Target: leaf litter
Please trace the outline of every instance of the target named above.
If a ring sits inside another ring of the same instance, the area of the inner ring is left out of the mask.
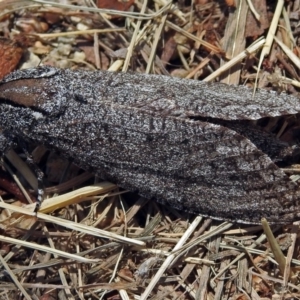
[[[7,298],[51,297],[55,299],[84,299],[88,298],[117,299],[146,299],[150,296],[154,299],[267,299],[299,297],[297,223],[272,229],[275,235],[288,234],[291,238],[287,250],[283,250],[283,255],[288,255],[283,275],[274,259],[261,226],[240,225],[214,221],[179,211],[119,190],[114,184],[81,176],[83,172],[72,167],[70,163],[49,166],[48,151],[44,151],[40,145],[31,145],[31,152],[39,166],[45,173],[46,191],[50,199],[44,201],[37,221],[35,216],[29,214],[34,204],[29,205],[30,210],[25,207],[8,204],[19,197],[14,188],[2,193],[9,201],[3,204],[1,230],[2,259],[1,286]],[[135,2],[134,9],[114,12],[110,6],[104,11],[99,10],[90,2],[78,1],[76,6],[69,2],[56,2],[42,7],[43,1],[21,1],[22,11],[18,1],[1,2],[1,36],[13,42],[16,32],[30,39],[18,68],[26,63],[34,67],[36,62],[57,67],[77,69],[127,71],[167,74],[202,80],[217,78],[229,84],[245,84],[254,88],[262,44],[253,50],[260,35],[266,37],[269,31],[277,31],[276,37],[281,43],[271,43],[269,55],[263,58],[257,81],[257,87],[297,94],[299,66],[299,47],[297,40],[297,2],[289,2],[280,12],[279,16],[275,14],[276,6],[270,2],[252,1],[253,5],[264,20],[260,32],[253,21],[252,8],[233,6],[207,0],[199,0],[191,7],[185,3],[160,1],[145,3]],[[283,117],[266,119],[260,126],[289,142],[294,142],[299,128],[298,116],[294,118]],[[24,164],[16,166],[11,161],[13,178],[20,177],[19,186],[30,192],[36,188],[35,174]],[[24,173],[32,176],[30,186],[21,178]],[[53,181],[55,177],[46,172],[61,174],[59,181]],[[145,276],[141,279],[136,276],[141,270]],[[289,172],[297,172],[297,167],[290,168]],[[243,28],[247,26],[246,34],[240,32]],[[268,29],[266,23],[276,26]],[[278,244],[287,242],[277,239]],[[52,212],[51,216],[42,214]],[[282,44],[293,50],[285,49]]]

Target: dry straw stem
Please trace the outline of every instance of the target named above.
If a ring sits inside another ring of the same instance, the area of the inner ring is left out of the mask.
[[[142,24],[142,21],[139,19],[136,24],[134,32],[131,39],[130,44],[127,51],[126,59],[125,59],[122,71],[124,72],[127,71],[129,66],[132,55],[139,31]],[[140,14],[143,14],[146,10],[147,4],[147,0],[145,0],[141,9]]]
[[[172,22],[168,20],[166,22],[167,27],[171,28],[172,29],[181,34],[189,39],[199,43],[199,44],[204,46],[206,47],[215,53],[219,53],[223,51],[221,49],[202,39],[201,39],[185,30]],[[163,12],[161,8],[156,14],[159,16],[159,15],[163,15],[164,11]],[[147,11],[153,13],[153,11],[149,9],[147,9]],[[173,1],[170,1],[169,4]],[[136,4],[139,5],[139,3]]]
[[[29,203],[33,203],[32,199],[31,198],[24,187],[19,179],[19,178],[11,168],[4,160],[3,162],[3,166],[12,177],[19,188],[28,202]]]
[[[71,291],[68,287],[68,281],[67,281],[65,273],[63,267],[60,267],[58,270],[58,272],[61,282],[64,286],[66,286],[65,290],[65,294],[66,294],[68,299],[72,299],[73,298],[69,295],[72,295]],[[53,241],[50,237],[47,237],[47,240],[49,244],[52,249],[55,249],[55,245]],[[43,226],[43,230],[48,236],[48,230],[46,226]],[[53,255],[55,256],[53,257],[58,258],[58,255],[56,254]],[[50,259],[50,257],[47,252],[47,255]]]
[[[294,64],[299,70],[300,68],[300,59],[283,43],[276,37],[274,37],[275,40],[281,48]]]
[[[119,235],[90,226],[55,217],[41,213],[40,212],[36,214],[35,213],[24,208],[18,207],[4,203],[0,203],[0,207],[29,216],[37,216],[41,220],[51,223],[59,225],[63,227],[83,233],[93,235],[102,238],[112,239],[116,241],[125,243],[130,245],[141,246],[145,246],[144,242],[134,239],[132,239]]]
[[[257,40],[251,45],[246,49],[239,54],[234,57],[229,61],[223,65],[204,79],[202,80],[208,82],[209,82],[213,80],[219,76],[225,71],[229,69],[235,65],[240,62],[251,54],[255,52],[260,49],[264,45],[266,40],[263,38],[261,38]]]
[[[260,57],[260,61],[259,65],[261,65],[262,59],[270,53],[272,44],[277,30],[279,19],[283,9],[284,1],[285,0],[278,0],[277,3],[276,9],[274,13],[270,27],[267,35],[265,44]]]
[[[188,79],[190,79],[194,77],[199,70],[203,69],[203,67],[207,65],[208,63],[209,65],[210,59],[211,58],[207,57],[201,61],[198,65],[198,66],[193,69],[185,78]]]
[[[116,185],[109,182],[100,182],[100,183],[80,188],[71,192],[57,196],[44,200],[39,211],[39,212],[44,213],[48,213],[60,208],[66,207],[68,205],[76,203],[79,203],[88,199],[88,197],[99,195],[104,195],[116,189],[117,187]],[[26,206],[29,209],[33,209],[34,205],[35,204]]]
[[[10,243],[10,244],[23,246],[27,248],[33,249],[41,251],[62,257],[63,257],[80,262],[85,263],[96,263],[100,261],[97,259],[88,259],[75,254],[73,254],[63,251],[34,243],[28,242],[21,240],[0,235],[0,241],[4,242],[5,243]]]
[[[82,35],[99,33],[122,32],[126,31],[126,29],[122,28],[108,28],[106,29],[94,29],[84,30],[72,31],[56,33],[37,34],[36,35],[41,38],[45,39],[50,38],[54,38],[66,36],[75,35]]]
[[[215,265],[215,262],[210,260],[204,259],[193,257],[187,257],[185,260],[186,262],[194,264],[200,264]]]
[[[273,263],[277,264],[275,259],[273,253],[266,253],[266,252],[255,248],[251,246],[247,247],[246,246],[240,247],[242,246],[229,245],[223,242],[220,243],[220,248],[229,250],[236,251],[240,252],[241,254],[249,253],[255,255],[263,256],[265,257]],[[300,261],[296,259],[292,259],[292,263],[295,265],[300,266]],[[263,234],[262,238],[266,239],[266,236],[264,235]],[[245,253],[241,253],[243,252],[245,252]]]
[[[37,179],[35,175],[25,162],[18,156],[14,150],[10,149],[5,155],[6,157],[9,161],[21,174],[35,191],[37,191],[38,183],[37,184]]]
[[[81,174],[74,177],[69,180],[54,186],[45,188],[45,194],[63,193],[63,192],[71,190],[73,187],[80,186],[81,184],[94,177],[94,175],[88,172],[85,172]]]
[[[169,2],[165,0],[155,0],[155,4],[156,3],[161,6],[166,7],[168,5],[170,5],[169,10],[169,12],[177,16],[181,21],[185,23],[186,21],[186,19],[184,13],[178,9],[178,6],[174,4],[172,4],[172,1]]]
[[[291,266],[292,260],[294,254],[296,243],[300,222],[294,222],[293,225],[291,235],[291,239],[292,241],[287,254],[285,267],[283,279],[284,281],[284,286],[287,286],[288,284],[289,279],[295,276],[294,272],[291,270]]]
[[[116,264],[115,264],[113,272],[110,279],[108,283],[108,285],[112,283],[114,279],[117,279],[116,282],[119,282],[118,278],[115,278],[117,271],[117,270],[119,267],[120,261],[123,255],[124,250],[123,246],[122,248],[119,254],[118,253],[118,258]],[[128,295],[126,291],[122,289],[121,290],[123,291],[122,295],[126,297],[127,300],[128,296]],[[104,291],[99,299],[100,300],[102,300],[105,295],[107,291]],[[119,293],[121,292],[119,289]]]
[[[245,34],[246,30],[246,22],[247,18],[245,18],[249,10],[249,6],[247,5],[247,1],[237,1],[237,7],[233,12],[229,14],[227,23],[225,29],[224,33],[224,37],[222,41],[222,48],[225,52],[227,56],[231,58],[237,56],[240,52],[244,51],[246,44]],[[240,83],[240,77],[242,69],[242,64],[238,63],[236,66],[226,72],[221,76],[220,81],[227,84],[232,85],[236,85]],[[221,65],[224,63],[221,61]]]
[[[262,219],[262,226],[266,235],[268,242],[269,240],[270,247],[274,255],[275,259],[278,264],[281,275],[284,275],[284,271],[286,267],[286,260],[282,252],[278,243],[275,238],[269,225],[266,219]]]
[[[260,17],[259,13],[258,13],[253,5],[253,4],[251,0],[247,0],[247,5],[248,3],[249,8],[255,17],[257,21],[260,21]]]
[[[17,11],[23,10],[24,9],[28,9],[37,8],[41,5],[36,4],[32,4],[32,1],[20,0],[8,0],[0,2],[0,17],[11,14]]]
[[[40,0],[32,0],[31,2],[37,3],[43,6],[44,7],[59,7],[67,9],[86,11],[91,12],[105,14],[110,15],[114,15],[118,16],[127,17],[139,20],[150,20],[160,16],[161,14],[169,9],[170,5],[173,1],[171,0],[163,7],[158,11],[156,13],[148,14],[137,12],[131,12],[115,10],[106,9],[102,9],[84,6],[71,5],[48,1]]]
[[[298,281],[287,274],[290,270],[295,271],[294,266],[300,266],[300,261],[292,258],[294,249],[295,233],[293,242],[289,249],[286,260],[291,262],[286,265],[283,280],[280,276],[276,278],[268,275],[277,263],[268,249],[264,251],[265,235],[260,236],[251,246],[243,246],[240,242],[246,243],[255,238],[248,233],[255,235],[262,231],[258,226],[239,229],[236,225],[234,230],[228,230],[229,224],[221,224],[217,230],[206,227],[203,231],[180,247],[176,251],[170,252],[178,240],[178,236],[183,235],[186,227],[187,218],[179,212],[174,212],[165,207],[161,207],[164,214],[157,213],[161,206],[153,202],[147,203],[147,213],[144,206],[146,202],[138,201],[139,205],[132,208],[129,201],[127,205],[131,210],[126,209],[126,219],[119,211],[119,207],[114,207],[115,203],[108,200],[108,205],[104,208],[98,221],[100,228],[110,228],[116,235],[109,235],[94,231],[97,222],[85,227],[70,221],[64,221],[58,218],[46,216],[42,213],[37,215],[49,225],[49,235],[53,240],[52,244],[48,239],[43,242],[50,244],[52,248],[59,248],[60,243],[66,238],[70,238],[72,243],[76,239],[76,249],[71,252],[82,258],[99,258],[102,254],[107,255],[103,264],[79,264],[73,275],[70,268],[75,266],[74,260],[70,261],[64,257],[68,257],[68,253],[61,259],[53,258],[44,263],[38,263],[33,266],[23,264],[19,267],[13,264],[15,257],[10,256],[9,261],[5,259],[10,265],[11,271],[20,280],[23,287],[27,289],[33,288],[44,289],[65,289],[67,299],[86,299],[94,295],[99,299],[100,295],[104,290],[121,289],[111,296],[118,296],[124,299],[140,299],[140,295],[152,278],[153,270],[151,269],[148,277],[140,286],[133,276],[132,281],[118,282],[125,279],[117,272],[128,266],[131,271],[139,268],[145,260],[155,257],[160,257],[159,261],[169,257],[173,258],[171,263],[163,274],[164,282],[152,282],[153,287],[151,294],[160,298],[159,292],[169,299],[196,299],[199,280],[208,275],[202,282],[204,283],[202,292],[209,298],[220,299],[225,298],[240,297],[240,286],[235,284],[239,279],[240,274],[234,274],[238,269],[239,260],[247,258],[250,265],[249,278],[262,278],[270,286],[274,283],[282,285],[299,292]],[[63,26],[59,23],[55,29],[64,28],[70,29],[75,28],[73,21],[68,25],[68,17],[83,12],[96,12],[101,14],[98,20],[96,14],[91,18],[92,25],[85,31],[46,33],[35,33],[44,39],[53,38],[53,45],[58,44],[54,39],[63,36],[83,34],[89,34],[88,38],[84,35],[79,38],[92,44],[91,39],[93,34],[103,33],[103,29],[95,30],[95,24],[92,20],[96,20],[102,27],[107,32],[103,40],[99,34],[99,42],[95,38],[94,48],[101,58],[106,56],[110,62],[103,66],[116,71],[120,71],[124,62],[125,55],[113,56],[114,51],[127,48],[131,42],[136,48],[135,56],[127,55],[131,58],[133,67],[137,66],[140,70],[148,72],[156,71],[167,75],[177,67],[189,70],[189,77],[196,75],[197,71],[203,69],[206,77],[205,81],[211,81],[243,59],[250,57],[245,62],[255,61],[254,55],[248,56],[259,50],[265,42],[264,38],[258,41],[231,59],[223,66],[219,68],[219,57],[225,53],[217,45],[224,35],[216,25],[221,23],[214,23],[220,15],[213,10],[202,10],[206,13],[209,12],[209,22],[203,21],[207,15],[201,15],[201,11],[195,10],[196,6],[191,6],[192,13],[187,13],[186,6],[180,11],[175,3],[167,2],[155,2],[156,13],[147,7],[142,13],[141,9],[142,5],[136,1],[134,6],[140,11],[136,13],[105,10],[89,7],[84,7],[65,5],[57,2],[37,1],[10,1],[0,4],[1,8],[5,3],[18,4],[17,11],[23,6],[41,8],[25,12],[32,16],[37,12],[42,14],[52,10],[52,5],[57,7],[66,8],[53,10],[62,19],[66,16]],[[49,212],[71,204],[83,201],[93,201],[91,208],[80,212],[95,212],[96,201],[114,193],[115,185],[107,183],[107,186],[103,185],[99,190],[88,187],[86,191],[79,189],[73,192],[46,200],[42,206],[42,211]],[[188,38],[187,43],[195,53],[177,53],[181,57],[175,59],[181,67],[172,65],[172,60],[166,65],[160,64],[159,56],[164,50],[158,42],[160,37],[164,43],[172,35],[174,31]],[[51,268],[60,268],[57,275],[57,285],[43,284],[22,283],[20,276],[26,281],[22,273],[28,272],[32,279],[40,268],[47,273],[45,280],[51,279]],[[284,21],[280,28],[287,28],[279,33],[286,34],[287,39],[282,39],[290,52],[285,52],[291,60],[291,50],[293,45],[289,44],[288,39],[293,43],[291,28],[295,25],[289,24],[288,15],[283,8]],[[211,258],[206,248],[208,240],[218,240],[215,257]],[[247,70],[247,64],[243,64],[244,77],[240,78],[241,83],[246,76],[251,84],[255,75],[251,66]],[[57,192],[61,194],[66,188],[70,189],[77,185],[69,183],[68,187],[58,186],[47,189],[47,193]],[[81,63],[75,62],[69,67],[76,68],[84,67],[94,69],[98,66],[86,61]],[[2,207],[34,216],[28,209],[34,210],[32,205],[27,209],[7,206]],[[36,180],[30,170],[22,171],[25,178],[30,178],[31,185],[36,188]],[[116,26],[124,26],[126,20],[110,18],[113,14],[126,16],[127,32]],[[299,86],[299,82],[277,75],[282,82]],[[133,243],[119,239],[124,232],[138,239],[130,239]],[[105,217],[109,218],[114,214],[120,222],[115,225],[114,220],[106,226]],[[217,33],[217,40],[208,39],[209,31],[207,27]],[[85,242],[85,238],[91,238],[96,243],[91,243],[87,248],[79,243]],[[258,274],[252,271],[253,261],[264,273]],[[33,250],[37,241],[36,236],[41,233],[37,231],[31,237],[34,242],[30,244]],[[50,222],[64,228],[58,233],[50,226]],[[30,257],[32,251],[21,250],[28,255],[28,259],[35,263],[34,257]],[[259,299],[253,290],[248,298]],[[237,235],[236,241],[227,239],[228,235]],[[146,20],[143,24],[137,29],[137,20]],[[116,29],[110,29],[110,23],[119,30],[117,34],[112,34]],[[1,283],[1,287],[13,290],[12,285],[5,285]],[[103,237],[110,239],[115,238],[117,242],[103,241]],[[133,29],[138,30],[135,38],[131,38]],[[210,2],[211,7],[218,7],[218,2]],[[118,252],[124,244],[124,251],[121,257]],[[129,259],[135,262],[133,269],[128,263]],[[47,234],[47,230],[44,226],[42,240]],[[87,214],[83,215],[81,221],[91,217]],[[147,246],[140,246],[139,241],[147,242]],[[118,45],[114,44],[110,39],[119,41]],[[299,59],[292,62],[299,66]],[[15,21],[16,16],[10,15],[11,19]],[[273,288],[269,288],[268,293],[274,292]],[[188,252],[189,258],[185,259],[184,255]],[[175,10],[170,11],[170,3]],[[68,57],[68,62],[72,62],[72,57]],[[12,213],[12,223],[16,213]],[[134,287],[139,288],[135,295]],[[89,25],[83,18],[82,23]],[[54,256],[60,255],[53,250]],[[203,26],[200,31],[196,26]],[[230,277],[237,275],[237,280]],[[294,284],[290,282],[293,278],[295,280]],[[10,224],[9,230],[15,225]],[[127,282],[134,283],[131,287]],[[259,287],[258,292],[264,293]],[[159,10],[160,5],[166,5]],[[186,20],[183,25],[180,20]],[[111,249],[116,250],[112,255]],[[72,214],[73,209],[67,211]],[[75,222],[79,214],[74,217]],[[297,79],[294,75],[288,76]],[[18,171],[24,168],[19,166]],[[248,239],[243,240],[246,234]],[[88,203],[82,208],[87,208]],[[67,232],[63,229],[70,228]],[[252,284],[252,289],[257,287]],[[276,67],[276,61],[272,66]],[[180,223],[178,231],[176,227]],[[102,239],[94,239],[95,236]],[[116,264],[119,258],[120,264]],[[229,289],[237,292],[230,292]],[[108,297],[107,293],[103,298]],[[148,5],[153,2],[148,1]],[[142,49],[139,54],[138,49]],[[253,255],[253,260],[249,258]],[[107,281],[117,281],[109,283]]]
[[[284,7],[282,13],[283,17],[285,26],[285,31],[287,32],[289,39],[291,45],[290,45],[291,47],[296,45],[296,42],[292,32],[291,25],[290,21],[289,16],[285,8]]]
[[[247,272],[251,275],[257,276],[257,277],[262,279],[266,281],[270,281],[274,283],[277,283],[294,290],[298,292],[300,292],[300,287],[290,282],[286,285],[285,284],[284,280],[277,277],[267,275],[266,273],[258,273],[251,270],[253,269],[251,269]]]
[[[215,284],[215,281],[227,270],[241,259],[246,255],[246,253],[242,253],[236,257],[225,267],[219,270],[217,274],[212,278],[210,282],[211,282],[212,286],[216,285]],[[266,238],[266,236],[265,235],[261,235],[250,247],[247,248],[253,249],[256,248],[258,244],[262,243]]]
[[[7,273],[10,277],[16,286],[21,292],[23,295],[27,300],[31,300],[32,299],[26,291],[20,282],[15,275],[11,270],[7,263],[6,262],[3,258],[1,254],[0,255],[0,262],[5,269]]]
[[[181,255],[185,253],[190,249],[198,245],[202,242],[221,234],[232,226],[233,224],[228,222],[224,222],[219,225],[212,228],[212,229],[207,232],[206,232],[194,239],[184,245],[179,249],[177,250],[173,249],[172,253],[174,254]]]
[[[296,80],[291,79],[284,76],[278,75],[277,78],[283,83],[290,84],[296,87],[300,87],[300,82]],[[254,66],[253,65],[253,69],[257,70],[258,72],[258,68]]]
[[[70,261],[65,261],[67,260],[63,259],[54,258],[49,261],[44,262],[40,263],[37,263],[33,265],[25,266],[26,267],[19,266],[13,270],[10,271],[15,274],[22,272],[36,270],[38,270],[53,267],[54,267],[65,264],[68,265],[68,264],[72,264],[75,262],[68,260]],[[80,255],[82,255],[82,256],[86,254],[85,252],[81,252]]]
[[[59,285],[51,284],[33,283],[28,283],[22,282],[22,287],[25,288],[32,288],[39,289],[37,288],[44,289],[52,289],[57,290],[55,289],[60,289],[73,288],[70,286]],[[16,286],[12,283],[7,283],[1,282],[1,291],[6,290],[4,289],[11,290],[17,290]],[[33,299],[39,300],[41,299],[33,295],[32,298],[28,298],[32,300]]]
[[[181,28],[175,24],[169,21],[166,22],[167,26],[181,34],[186,37],[196,42],[198,42],[202,45],[206,47],[215,53],[222,53],[223,51],[219,48],[205,41],[206,40],[201,39]]]
[[[120,296],[122,300],[130,300],[130,298],[126,290],[124,289],[120,289],[119,292]],[[120,278],[116,278],[115,281],[117,283],[119,283],[121,281]]]
[[[258,70],[259,70],[262,64],[264,58],[270,53],[273,42],[278,25],[280,16],[282,12],[284,3],[284,0],[278,0],[277,4],[269,30],[266,39],[266,41],[260,55],[260,58],[258,66]],[[257,83],[259,72],[257,72],[256,80],[256,84]]]
[[[146,69],[145,73],[150,73],[152,70],[153,72],[153,65],[155,57],[157,52],[158,44],[162,35],[163,31],[168,15],[166,13],[161,19],[158,27],[155,32],[154,36],[154,40],[151,49],[151,54],[150,54]]]
[[[149,284],[142,295],[141,294],[140,300],[147,300],[151,292],[163,274],[167,269],[175,258],[177,256],[173,253],[168,256]],[[202,217],[196,217],[192,224],[191,224],[182,237],[176,245],[173,250],[173,252],[179,251],[193,232],[194,232],[197,226],[198,226],[202,219]]]

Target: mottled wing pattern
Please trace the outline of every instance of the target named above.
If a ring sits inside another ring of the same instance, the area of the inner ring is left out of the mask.
[[[64,76],[69,79],[71,89],[77,93],[86,95],[86,83],[90,84],[89,97],[84,97],[88,102],[88,99],[100,99],[109,103],[117,103],[123,105],[140,108],[145,111],[154,111],[159,115],[188,117],[189,116],[196,116],[220,119],[225,120],[256,120],[265,117],[271,117],[298,113],[300,110],[300,102],[298,98],[283,93],[279,94],[273,91],[269,92],[265,90],[258,90],[253,98],[253,90],[249,88],[241,86],[231,86],[219,83],[209,83],[192,80],[188,80],[158,75],[134,74],[107,72],[88,72],[64,70]]]
[[[300,196],[297,185],[289,180],[287,176],[273,163],[269,157],[259,150],[247,139],[233,131],[224,127],[208,123],[170,118],[155,117],[137,110],[118,106],[101,106],[91,110],[89,106],[85,113],[91,119],[72,119],[72,115],[76,118],[76,110],[74,105],[66,111],[65,118],[61,118],[60,122],[55,124],[35,127],[32,138],[46,134],[52,141],[51,145],[76,159],[83,167],[90,166],[103,178],[111,180],[124,188],[136,191],[146,197],[154,199],[182,210],[226,220],[259,223],[262,217],[267,217],[270,222],[291,222],[299,212],[298,200]],[[101,121],[97,118],[98,113],[102,116]],[[69,140],[60,137],[67,135]],[[97,121],[93,121],[93,113]]]
[[[40,106],[43,110],[50,101],[54,105],[66,105],[65,98],[74,98],[87,102],[100,101],[108,104],[113,103],[138,108],[146,112],[152,111],[161,116],[203,117],[227,120],[255,120],[265,117],[272,117],[290,114],[297,114],[300,110],[300,102],[298,98],[284,93],[278,95],[275,91],[258,90],[253,98],[253,89],[241,86],[230,86],[219,83],[209,83],[157,75],[119,73],[106,71],[98,71],[94,72],[81,70],[57,69],[45,66],[40,68],[22,70],[9,74],[1,83],[7,83],[0,88],[0,93],[15,98],[19,94],[23,96],[36,96],[35,106]],[[42,104],[35,94],[39,94],[44,101],[44,107]],[[31,87],[30,89],[25,88],[25,83]],[[23,80],[30,79],[30,81]]]
[[[1,125],[4,129],[4,134],[8,132],[28,140],[43,143],[50,148],[59,150],[67,156],[74,158],[77,164],[86,169],[91,169],[103,178],[111,180],[124,188],[139,192],[143,196],[154,199],[179,209],[219,219],[248,223],[259,223],[261,218],[266,217],[271,223],[289,223],[300,216],[299,202],[300,196],[298,185],[292,182],[273,162],[270,158],[248,139],[236,131],[225,126],[204,121],[204,117],[227,119],[231,117],[249,119],[298,112],[300,108],[300,101],[292,97],[260,92],[265,101],[260,104],[257,98],[251,100],[251,91],[243,88],[235,88],[217,84],[213,85],[156,76],[61,70],[43,68],[43,75],[39,79],[37,70],[17,72],[0,85],[0,96],[2,100],[0,107]],[[30,100],[25,103],[19,96],[24,94]],[[200,116],[201,120],[190,120],[188,116]],[[24,88],[23,82],[25,77],[29,89]],[[238,104],[239,98],[243,100],[242,104]]]

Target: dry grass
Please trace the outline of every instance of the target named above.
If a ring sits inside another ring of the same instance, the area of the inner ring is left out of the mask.
[[[31,212],[34,204],[22,205],[16,201],[13,205],[1,202],[0,299],[288,299],[300,297],[298,271],[300,264],[297,236],[298,224],[272,229],[277,239],[265,228],[269,242],[260,225],[255,227],[214,221],[175,210],[130,194],[123,195],[114,184],[100,181],[87,173],[83,173],[60,158],[47,153],[39,146],[31,151],[35,159],[46,172],[48,200],[45,200],[37,217]],[[118,1],[98,1],[107,9],[99,9],[90,1],[60,1],[56,3],[42,0],[24,1],[0,1],[1,34],[12,39],[26,41],[27,51],[18,67],[33,67],[41,63],[64,68],[102,69],[154,73],[209,81],[217,79],[230,84],[247,84],[253,87],[264,87],[296,93],[299,82],[299,45],[298,40],[299,4],[290,0],[287,7],[279,0],[276,6],[264,6],[263,1],[243,1],[237,7],[231,6],[231,1],[197,0],[192,8],[187,1],[169,2],[165,0],[134,2],[134,10],[113,11],[107,4],[121,5]],[[36,187],[36,177],[12,150],[7,157],[32,186]],[[277,135],[282,135],[290,120],[285,120]],[[15,195],[17,188],[10,183],[5,183]],[[298,172],[296,168],[289,168],[290,173]],[[122,1],[130,5],[133,1]],[[32,199],[30,194],[23,198]]]

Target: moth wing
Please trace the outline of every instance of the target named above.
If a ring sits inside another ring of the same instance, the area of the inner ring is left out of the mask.
[[[253,95],[253,89],[243,86],[231,86],[220,83],[210,83],[193,80],[189,80],[157,75],[119,73],[109,72],[95,73],[91,72],[77,74],[83,76],[91,86],[89,90],[94,91],[94,98],[99,100],[138,108],[146,112],[151,111],[161,116],[172,115],[174,116],[191,117],[213,118],[225,120],[257,120],[266,117],[272,117],[300,113],[300,98],[284,93],[280,94],[274,91],[258,90]],[[74,73],[69,73],[72,71],[66,70],[66,74],[74,79]],[[75,90],[79,90],[82,85],[79,80]]]
[[[144,196],[186,211],[218,219],[250,223],[259,223],[261,218],[265,217],[272,223],[287,223],[293,221],[299,214],[298,204],[300,195],[297,184],[293,183],[272,161],[269,157],[258,149],[251,141],[234,131],[222,126],[204,122],[170,117],[164,118],[152,116],[137,109],[130,109],[117,105],[103,106],[80,112],[83,118],[75,120],[68,118],[77,114],[66,112],[66,116],[60,120],[64,134],[59,132],[60,124],[47,125],[47,134],[41,126],[36,127],[34,135],[48,134],[47,140],[55,147],[73,158],[84,168],[90,167],[101,177],[112,181],[127,189],[135,191]],[[76,110],[75,106],[69,105],[69,110]]]
[[[87,102],[99,101],[103,103],[124,105],[139,109],[143,111],[155,113],[160,116],[173,115],[171,116],[213,118],[225,120],[255,120],[265,117],[272,117],[300,113],[300,99],[291,95],[277,93],[273,91],[259,90],[253,96],[253,89],[242,86],[231,86],[219,83],[209,83],[193,80],[189,80],[157,75],[120,73],[104,71],[95,72],[80,70],[59,69],[47,66],[32,69],[20,70],[7,75],[0,83],[0,91],[3,96],[6,92],[8,98],[17,98],[12,100],[17,104],[28,106],[33,104],[41,109],[53,113],[49,108],[49,98],[61,100],[51,109],[56,113],[65,107],[66,98],[80,99]],[[29,98],[26,89],[20,89],[27,85],[36,85],[36,91],[33,86],[29,94],[35,94],[41,96],[33,100]],[[16,93],[23,94],[23,97],[15,97]],[[9,91],[13,88],[14,92]]]

